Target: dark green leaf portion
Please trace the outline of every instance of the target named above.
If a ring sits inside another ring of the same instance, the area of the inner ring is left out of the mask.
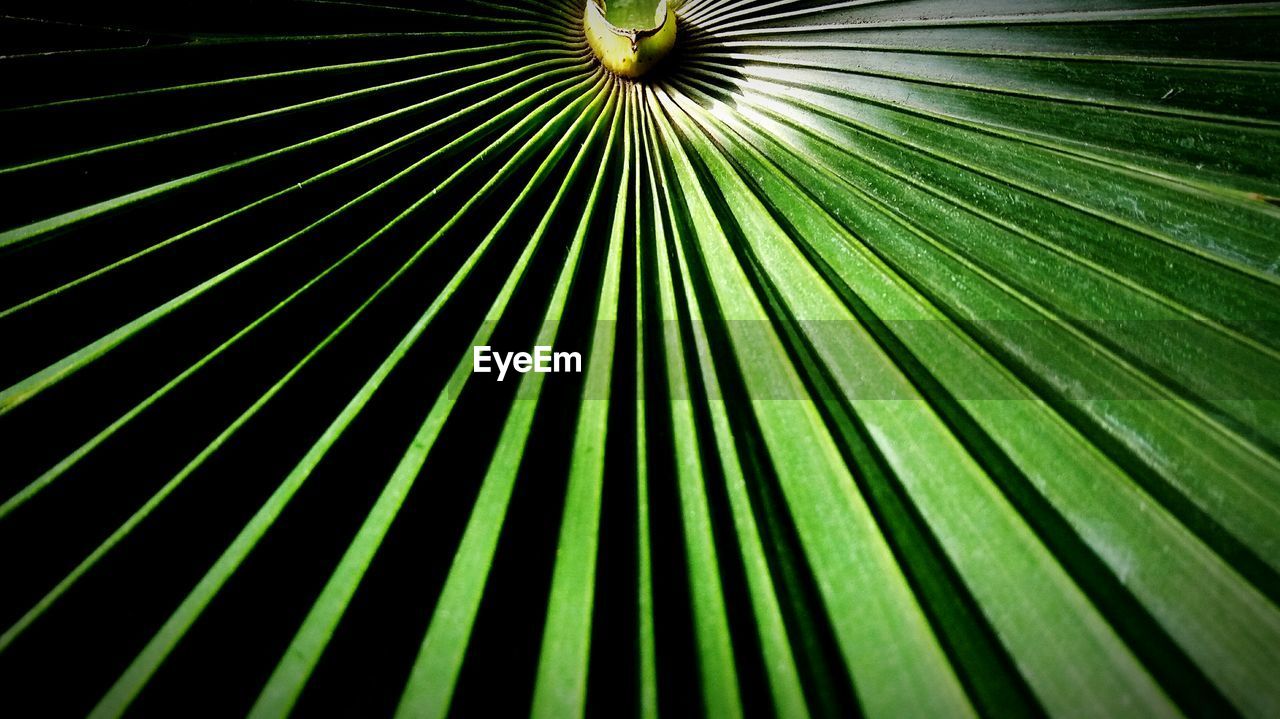
[[[1280,6],[1272,2],[925,0],[689,0],[678,4],[681,44],[656,76],[630,83],[601,70],[582,36],[583,0],[462,0],[449,6],[305,0],[250,12],[100,8],[0,20],[1,126],[12,141],[0,154],[0,425],[5,465],[0,474],[0,713],[289,715],[784,716],[1276,716],[1280,707],[1280,393]],[[474,372],[477,348],[578,351],[581,373]],[[615,26],[647,26],[655,1],[608,3]]]

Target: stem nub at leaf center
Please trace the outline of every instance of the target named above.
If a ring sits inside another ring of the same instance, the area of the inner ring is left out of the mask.
[[[612,0],[606,4],[605,0],[587,0],[584,16],[584,28],[588,42],[602,65],[611,72],[627,78],[638,78],[650,71],[667,55],[675,44],[677,20],[674,11],[668,5],[667,0]]]

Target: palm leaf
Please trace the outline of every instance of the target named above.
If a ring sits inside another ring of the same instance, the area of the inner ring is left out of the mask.
[[[448,6],[300,0],[239,9],[17,8],[1,18],[4,147],[0,160],[0,438],[0,545],[7,563],[0,600],[0,714],[300,714],[769,715],[1276,715],[1280,641],[1280,169],[1280,8],[1274,3],[734,0],[674,2],[677,45],[635,32],[602,51],[585,0],[463,0]],[[473,349],[578,351],[581,373],[477,374]],[[612,24],[663,17],[660,2],[620,0],[599,10]],[[605,72],[592,50],[637,55],[635,80]]]

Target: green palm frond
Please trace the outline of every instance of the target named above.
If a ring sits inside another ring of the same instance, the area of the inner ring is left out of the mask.
[[[689,0],[671,3],[673,27],[655,0],[619,0],[598,10],[615,28],[591,25],[588,0],[459,0],[448,4],[298,0],[189,9],[12,7],[0,16],[0,449],[0,715],[463,715],[958,716],[1277,716],[1280,707],[1280,61],[1280,3],[1166,0]],[[577,352],[581,371],[478,373],[476,349]]]

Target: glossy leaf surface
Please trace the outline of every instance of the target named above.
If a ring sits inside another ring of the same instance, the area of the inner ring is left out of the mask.
[[[673,4],[679,41],[653,72],[633,82],[603,70],[583,34],[584,0],[469,0],[437,5],[303,0],[254,8],[34,10],[0,16],[0,338],[0,557],[0,715],[245,714],[640,716],[1277,716],[1280,703],[1280,44],[1280,5],[1268,2],[924,0],[691,0]],[[474,348],[530,352],[540,346],[580,355],[580,372],[479,374]],[[656,2],[618,2],[611,13],[642,13]]]

